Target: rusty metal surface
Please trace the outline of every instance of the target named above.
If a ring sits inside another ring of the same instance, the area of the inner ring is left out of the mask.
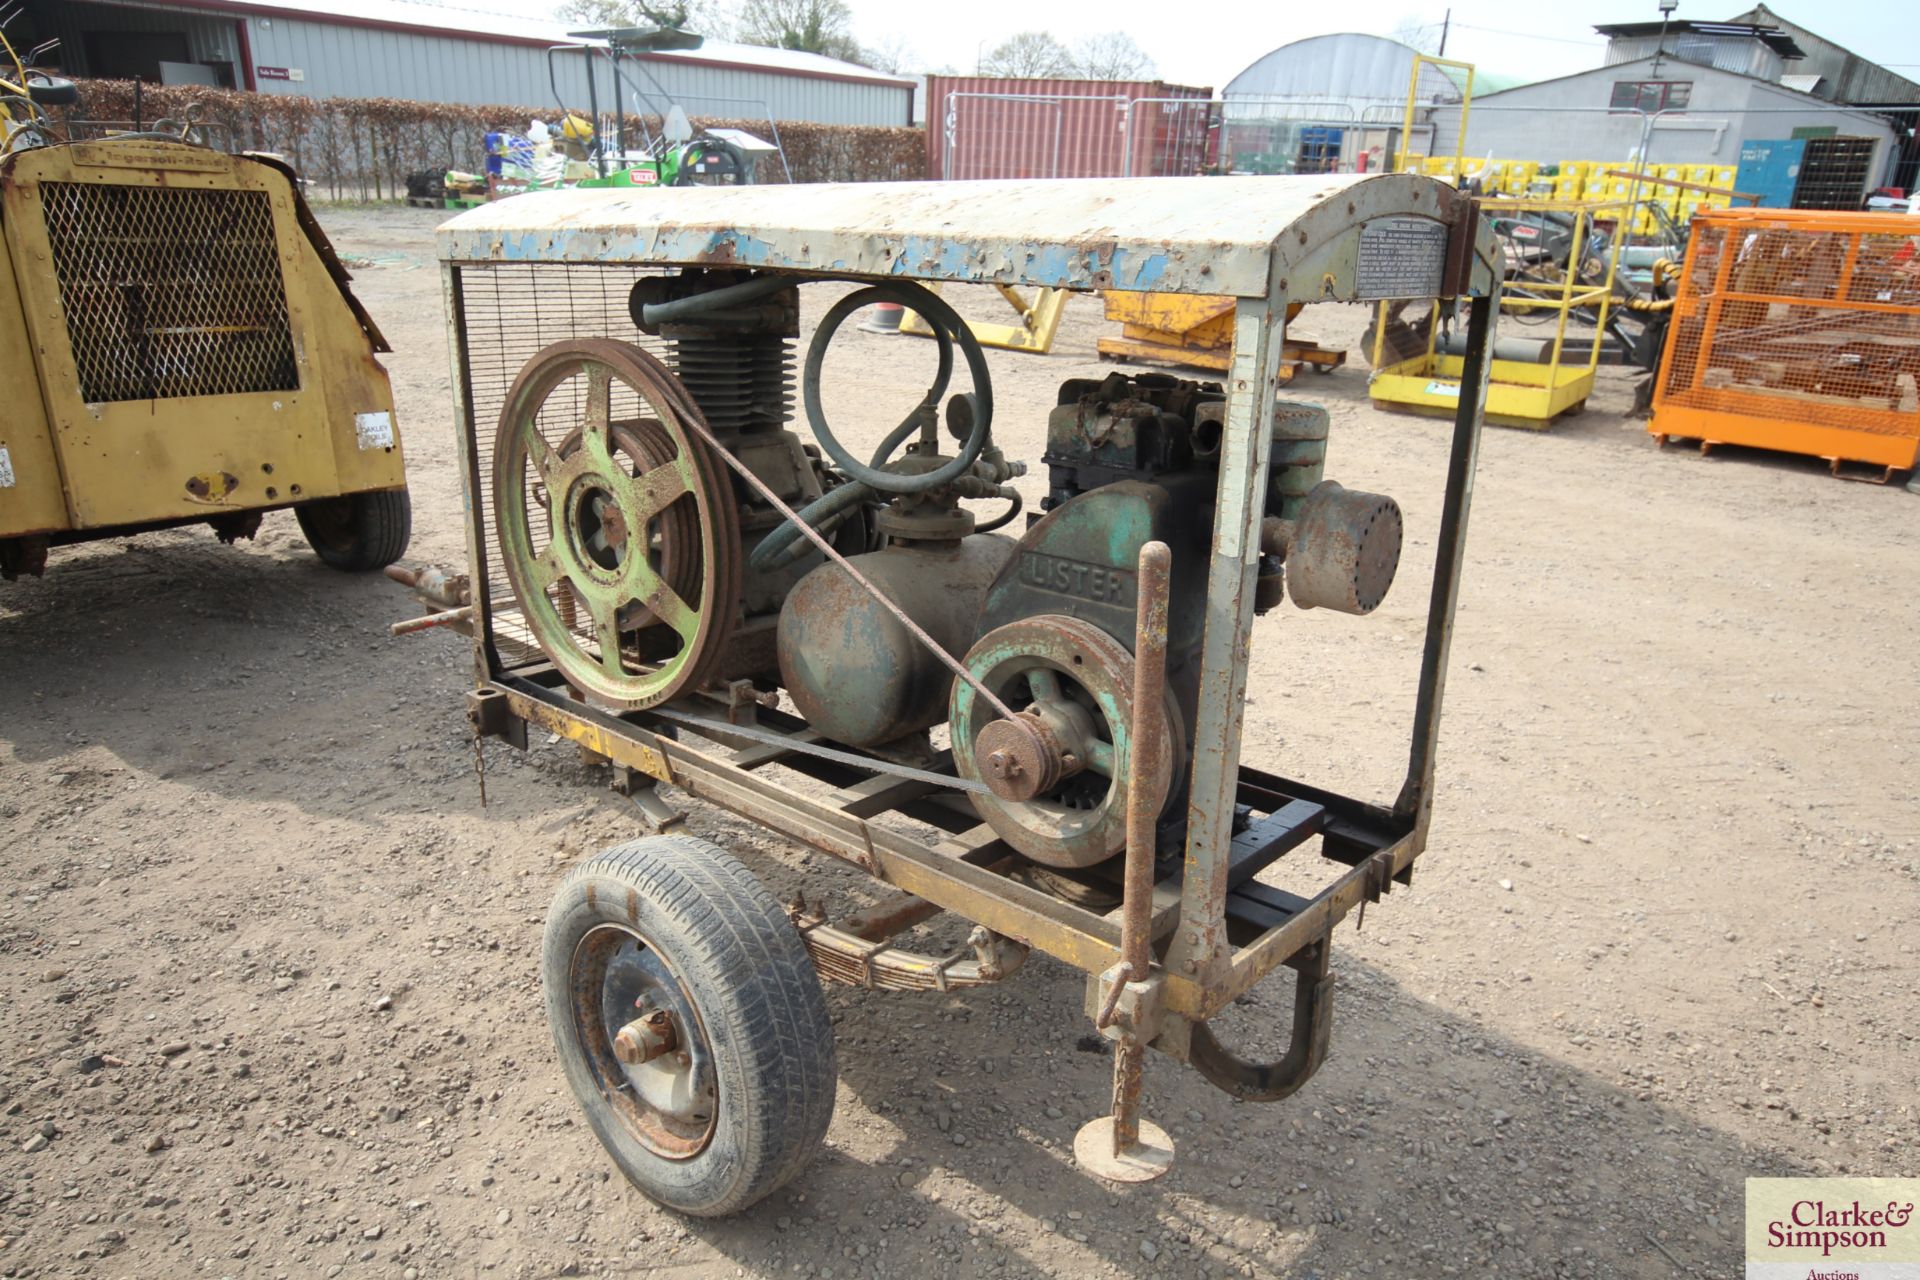
[[[1394,579],[1401,553],[1403,530],[1402,512],[1394,499],[1383,495],[1347,490],[1336,481],[1324,480],[1306,495],[1290,530],[1283,536],[1287,585],[1294,602],[1301,610],[1322,607],[1356,615],[1369,614],[1382,602]],[[1263,521],[1263,550],[1269,534]]]
[[[1132,658],[1123,644],[1093,624],[1062,614],[1038,614],[996,627],[978,640],[966,659],[979,684],[1044,722],[1063,754],[1072,754],[1083,767],[1053,770],[1057,785],[1026,800],[1011,800],[995,794],[972,796],[977,810],[1009,844],[1036,861],[1058,867],[1088,867],[1118,854],[1125,846],[1133,725]],[[999,709],[985,706],[971,685],[955,687],[949,724],[956,769],[965,778],[986,778],[989,773],[979,740]],[[1143,801],[1158,815],[1172,790],[1171,760],[1163,757]],[[1179,713],[1164,696],[1157,710],[1161,734],[1174,732]],[[999,718],[1027,720],[1016,712]]]
[[[1288,1050],[1277,1062],[1261,1063],[1246,1061],[1222,1045],[1204,1020],[1192,1027],[1189,1062],[1212,1084],[1242,1101],[1278,1101],[1299,1090],[1317,1071],[1328,1053],[1334,980],[1329,971],[1330,940],[1306,948],[1295,960],[1298,970],[1293,1021]]]
[[[635,928],[603,923],[586,932],[569,961],[568,983],[575,1034],[597,1089],[631,1136],[653,1154],[671,1160],[688,1160],[706,1148],[717,1124],[718,1096],[714,1059],[689,991],[665,959]]]
[[[388,565],[384,571],[386,577],[412,590],[426,603],[445,609],[452,609],[473,603],[470,577],[466,574],[453,572],[439,566],[431,564],[413,568],[401,565]]]
[[[803,718],[830,738],[856,747],[888,742],[926,729],[944,719],[954,676],[861,582],[837,563],[815,568],[792,590],[780,612],[777,641],[780,677]],[[962,653],[973,642],[982,599],[1014,550],[1012,540],[995,534],[973,534],[962,539],[902,542],[848,560],[858,574],[908,615],[947,653]]]
[[[696,412],[685,420],[685,425],[745,481],[747,485],[797,528],[799,532],[837,566],[878,605],[892,615],[907,632],[924,647],[925,651],[954,673],[958,680],[976,689],[984,699],[1006,715],[1013,714],[995,694],[981,686],[974,675],[902,608],[871,582],[824,536],[805,520],[711,432]]]
[[[1149,542],[1140,549],[1138,564],[1138,595],[1134,658],[1133,717],[1125,832],[1126,838],[1123,897],[1122,946],[1128,981],[1145,982],[1151,966],[1151,914],[1157,825],[1161,806],[1152,800],[1152,780],[1169,770],[1167,725],[1156,712],[1165,698],[1171,551],[1163,542]]]
[[[440,257],[453,262],[528,262],[704,265],[1077,289],[1143,290],[1242,297],[1359,298],[1355,274],[1361,221],[1391,216],[1425,218],[1450,225],[1467,206],[1459,194],[1431,179],[1409,174],[1206,178],[829,184],[794,187],[694,187],[566,191],[491,203],[443,223],[438,233]],[[1498,258],[1490,229],[1473,238],[1474,278],[1480,288],[1491,283]]]
[[[1029,949],[980,926],[971,931],[968,950],[933,956],[895,945],[890,935],[874,938],[829,923],[802,899],[789,906],[789,914],[823,980],[874,990],[915,991],[945,991],[991,985],[1011,975],[1023,966]]]
[[[487,690],[500,693],[514,714],[777,831],[809,847],[860,866],[890,884],[1084,970],[1096,972],[1110,964],[1120,942],[1117,924],[994,871],[942,853],[911,836],[868,822],[739,765],[717,752],[657,734],[514,677],[503,677]],[[1198,993],[1188,987],[1169,993],[1169,1008],[1197,1009]]]
[[[929,75],[925,94],[928,176],[944,180],[1080,178],[1110,178],[1122,175],[1169,176],[1196,171],[1204,161],[1205,128],[1193,129],[1190,117],[1176,117],[1165,111],[1133,112],[1129,108],[1134,101],[1187,101],[1197,113],[1211,107],[1208,90],[1159,81]],[[1174,135],[1198,134],[1197,145],[1168,146]]]

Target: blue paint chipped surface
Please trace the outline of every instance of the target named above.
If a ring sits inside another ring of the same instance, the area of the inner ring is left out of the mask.
[[[1325,258],[1324,247],[1367,218],[1436,209],[1433,180],[1405,175],[1305,175],[1278,177],[919,183],[573,191],[516,197],[464,213],[441,226],[440,257],[453,262],[601,262],[715,265],[1016,285],[1264,297],[1292,263]]]

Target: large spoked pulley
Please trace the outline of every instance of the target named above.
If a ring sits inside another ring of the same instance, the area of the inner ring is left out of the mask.
[[[542,974],[546,1012],[566,1078],[592,1131],[629,1181],[654,1200],[685,1213],[716,1216],[745,1208],[792,1179],[819,1148],[831,1118],[835,1093],[834,1037],[820,985],[805,944],[780,903],[736,860],[706,841],[682,834],[632,840],[578,864],[555,893],[543,937]]]
[[[1125,850],[1129,766],[1133,728],[1133,659],[1126,647],[1095,625],[1064,615],[1037,615],[1000,626],[981,638],[965,656],[968,670],[1017,714],[1006,720],[965,681],[955,681],[950,722],[953,755],[960,775],[986,783],[992,794],[970,796],[977,810],[1003,840],[1035,861],[1054,867],[1081,868],[1102,862]],[[1167,763],[1153,782],[1152,812],[1162,813],[1172,789],[1173,770],[1186,756],[1178,707],[1169,693],[1162,711],[1161,730],[1168,735]]]
[[[570,684],[598,702],[623,708],[652,707],[710,678],[731,631],[741,568],[738,512],[730,479],[688,422],[705,423],[689,394],[663,363],[639,347],[609,339],[576,339],[547,346],[524,367],[507,395],[495,442],[493,474],[495,517],[504,567],[531,635]]]

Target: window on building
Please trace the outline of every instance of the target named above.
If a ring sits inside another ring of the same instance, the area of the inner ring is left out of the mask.
[[[1651,81],[1637,82],[1621,81],[1613,84],[1609,110],[1624,112],[1635,111],[1651,114],[1662,110],[1682,110],[1689,105],[1692,81]]]

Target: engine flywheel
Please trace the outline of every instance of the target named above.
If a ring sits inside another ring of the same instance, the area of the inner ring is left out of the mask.
[[[742,564],[738,511],[730,479],[710,450],[685,424],[702,420],[690,395],[663,363],[639,347],[609,339],[575,339],[547,346],[522,369],[508,394],[495,440],[492,477],[495,526],[504,567],[531,635],[569,684],[600,704],[626,709],[654,706],[707,681],[726,646],[739,599]]]
[[[1133,657],[1121,643],[1089,622],[1062,615],[1035,615],[994,628],[973,645],[964,660],[969,671],[1017,713],[1011,721],[1000,715],[963,680],[954,683],[950,721],[952,751],[960,776],[986,783],[991,793],[969,796],[984,820],[1009,844],[1038,863],[1061,868],[1091,867],[1125,848],[1128,774],[1133,730]],[[1186,746],[1177,705],[1169,691],[1162,714],[1168,745],[1161,774],[1152,781],[1155,812],[1164,811],[1175,769],[1184,767]]]

